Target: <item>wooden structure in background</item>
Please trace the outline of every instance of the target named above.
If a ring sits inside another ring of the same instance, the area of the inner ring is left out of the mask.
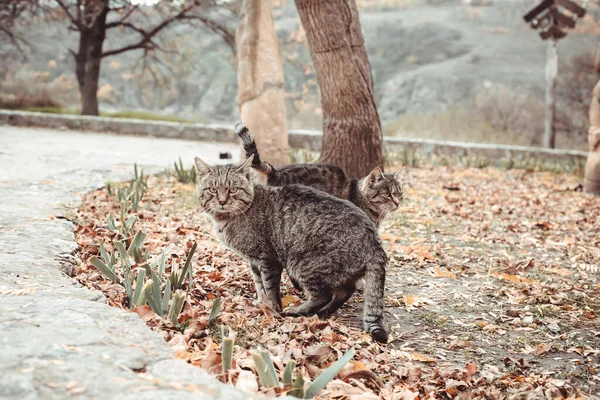
[[[540,31],[540,37],[544,40],[548,40],[547,52],[546,75],[546,109],[544,125],[544,132],[543,143],[544,147],[551,148],[555,148],[555,132],[554,125],[556,102],[556,80],[558,69],[558,56],[556,46],[556,42],[566,36],[566,31],[575,27],[577,19],[583,17],[586,13],[586,9],[572,0],[544,0],[526,14],[523,18],[532,28]]]

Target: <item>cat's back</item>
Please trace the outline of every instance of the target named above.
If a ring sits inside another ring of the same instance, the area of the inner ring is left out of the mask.
[[[296,164],[282,167],[277,169],[268,179],[268,184],[274,186],[282,186],[298,184],[308,186],[330,194],[339,198],[348,198],[348,192],[350,183],[342,169],[333,165],[317,164]]]
[[[331,195],[325,192],[303,185],[297,184],[293,184],[271,189],[279,199],[281,205],[281,209],[284,214],[295,215],[311,223],[316,223],[322,226],[332,225],[345,226],[346,228],[359,227],[363,230],[376,233],[376,229],[372,221],[366,216],[364,212],[351,202]]]

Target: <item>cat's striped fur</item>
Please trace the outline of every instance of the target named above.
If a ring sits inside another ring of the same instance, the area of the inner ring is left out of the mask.
[[[379,168],[375,168],[368,176],[360,180],[348,179],[342,169],[336,166],[321,164],[301,164],[289,165],[278,168],[261,159],[253,135],[242,122],[236,122],[234,130],[242,140],[246,157],[253,155],[252,167],[261,173],[266,175],[268,186],[283,186],[293,184],[300,184],[312,187],[330,194],[336,197],[350,201],[363,210],[378,227],[388,212],[397,208],[403,199],[403,188],[399,177],[400,171],[393,174],[383,173]]]
[[[322,317],[331,315],[348,300],[355,290],[357,281],[366,277],[364,313],[363,317],[365,330],[377,341],[386,342],[388,335],[383,321],[384,293],[387,256],[383,249],[374,224],[363,212],[349,202],[303,185],[290,185],[278,187],[255,185],[252,180],[252,156],[241,166],[228,165],[210,166],[199,159],[195,159],[198,176],[198,198],[201,209],[211,217],[217,236],[220,241],[249,262],[251,266],[258,295],[264,290],[270,301],[281,311],[280,287],[281,275],[284,269],[295,284],[304,290],[309,299],[298,307],[286,311],[288,315],[306,315],[317,314]]]

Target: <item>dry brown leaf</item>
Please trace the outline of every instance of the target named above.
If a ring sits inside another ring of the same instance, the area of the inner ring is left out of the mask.
[[[76,387],[79,383],[79,381],[75,380],[71,380],[65,384],[65,389],[70,390]]]
[[[318,346],[310,346],[305,349],[304,353],[308,359],[314,362],[320,363],[326,361],[332,353],[334,351],[330,347]]]
[[[452,272],[445,269],[437,269],[437,268],[432,271],[432,275],[435,277],[441,278],[445,278],[456,279],[456,275]]]
[[[465,370],[467,374],[468,377],[472,377],[478,370],[477,364],[475,360],[473,360],[466,365]]]
[[[86,392],[88,388],[87,386],[83,386],[79,387],[76,387],[70,390],[71,393],[75,395],[77,395],[82,394]]]
[[[431,357],[421,353],[413,352],[412,354],[412,358],[414,361],[418,361],[428,363],[435,363],[436,361],[435,359]]]
[[[143,321],[146,322],[150,321],[156,314],[154,313],[149,305],[143,305],[145,306],[135,307],[132,311],[138,314]]]
[[[203,359],[202,364],[202,369],[203,369],[212,374],[217,374],[221,372],[222,366],[222,356],[220,352],[212,351]]]
[[[301,299],[293,294],[289,294],[281,298],[282,304],[284,308],[291,304],[297,306],[301,303]]]

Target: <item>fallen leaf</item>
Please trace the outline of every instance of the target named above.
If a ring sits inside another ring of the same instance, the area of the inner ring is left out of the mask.
[[[448,278],[455,279],[456,277],[456,275],[452,272],[445,269],[437,269],[437,268],[432,271],[432,275],[435,277],[442,278]]]
[[[428,363],[435,363],[436,361],[435,359],[424,354],[413,352],[412,354],[412,358],[414,361],[418,361]]]
[[[478,370],[477,365],[475,360],[473,360],[466,365],[465,370],[467,374],[467,376],[472,377]]]
[[[220,352],[213,351],[208,354],[204,359],[201,366],[203,369],[212,374],[217,374],[221,372],[222,366],[222,356]]]
[[[136,313],[137,313],[144,322],[147,322],[154,318],[156,314],[154,313],[149,305],[143,305],[145,306],[135,307],[132,311]]]
[[[65,389],[69,390],[75,388],[79,383],[79,381],[73,380],[71,380],[65,384]]]
[[[305,349],[304,353],[307,357],[311,361],[319,363],[327,360],[333,351],[330,347],[318,346],[310,346]]]
[[[289,294],[281,298],[282,304],[282,305],[284,308],[291,304],[297,306],[301,303],[301,299],[296,296],[292,294]]]

